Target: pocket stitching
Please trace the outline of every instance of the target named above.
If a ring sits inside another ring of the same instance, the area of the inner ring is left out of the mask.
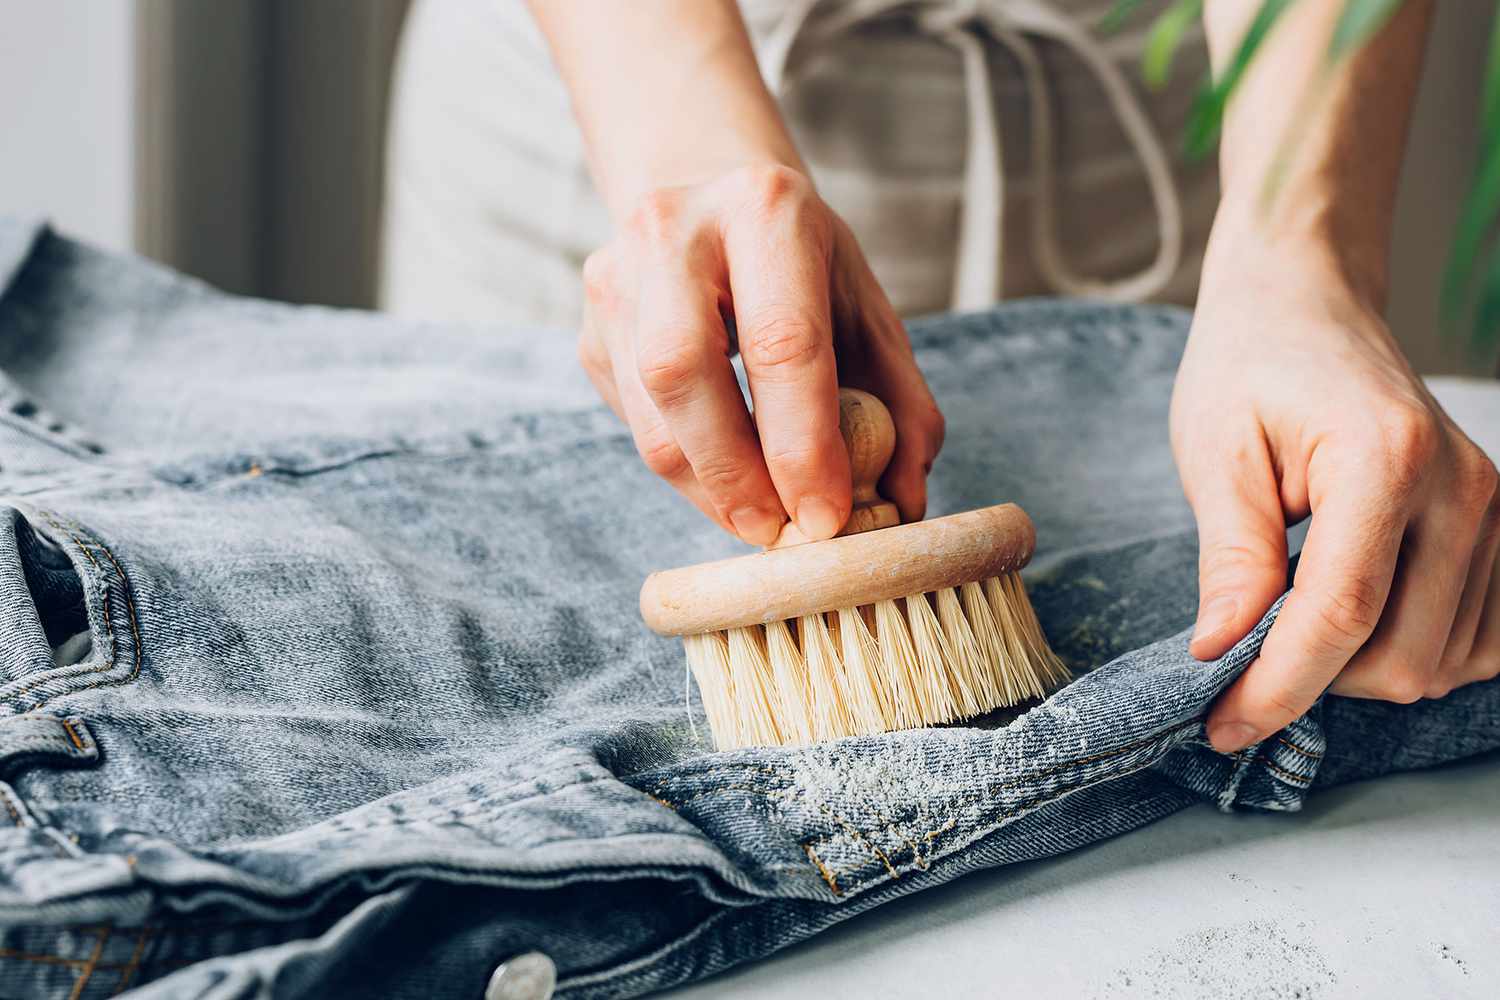
[[[134,661],[130,673],[122,678],[105,678],[42,698],[26,710],[35,711],[58,697],[116,683],[127,683],[138,678],[142,664],[142,648],[138,619],[128,580],[118,560],[107,546],[83,529],[66,526],[50,511],[34,508],[54,529],[66,535],[97,571],[103,592],[101,606],[103,631],[109,642],[110,653],[103,663],[87,670],[66,674],[49,672],[16,691],[8,697],[17,701],[38,688],[64,679],[111,672],[118,661],[118,640],[114,625],[115,616],[112,610],[111,587],[112,579],[118,582],[123,594],[134,643]],[[114,570],[106,569],[79,535],[84,536],[105,555]]]

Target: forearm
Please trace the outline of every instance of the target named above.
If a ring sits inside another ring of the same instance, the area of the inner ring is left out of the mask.
[[[1388,280],[1388,256],[1395,194],[1432,7],[1432,0],[1407,0],[1383,29],[1320,81],[1329,39],[1345,0],[1296,0],[1280,19],[1257,54],[1228,107],[1220,150],[1222,198],[1209,259],[1233,257],[1245,246],[1260,246],[1277,253],[1303,254],[1378,310],[1383,308]],[[1216,75],[1228,66],[1261,0],[1208,0],[1205,22]],[[1274,204],[1263,200],[1272,170],[1280,170]]]
[[[598,0],[529,0],[567,86],[587,145],[592,173],[617,221],[644,193],[659,187],[705,181],[736,167],[753,164],[778,164],[804,169],[774,101],[764,85],[735,0],[632,0],[628,3],[603,3]]]

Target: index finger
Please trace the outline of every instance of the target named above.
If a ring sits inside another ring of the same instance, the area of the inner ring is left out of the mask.
[[[1407,516],[1406,506],[1368,478],[1340,484],[1314,512],[1292,589],[1255,662],[1216,702],[1207,720],[1210,742],[1221,752],[1237,752],[1282,729],[1306,713],[1373,633],[1388,599]]]
[[[760,186],[757,210],[730,222],[724,236],[740,350],[748,376],[757,430],[768,470],[782,504],[804,535],[814,539],[830,538],[842,527],[851,509],[850,464],[839,432],[838,381],[833,345],[829,289],[830,269],[827,225],[820,225],[796,180],[773,175]]]

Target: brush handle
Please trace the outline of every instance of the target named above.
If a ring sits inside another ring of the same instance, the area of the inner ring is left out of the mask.
[[[640,608],[647,625],[660,634],[683,635],[757,624],[904,597],[980,581],[1018,570],[1028,562],[1035,548],[1035,528],[1026,514],[1013,503],[943,517],[720,561],[658,572],[647,578],[640,594]]]
[[[895,427],[888,410],[876,396],[858,389],[840,387],[839,394],[840,430],[850,461],[853,490],[851,514],[837,535],[849,535],[893,526],[900,523],[900,515],[894,504],[879,495],[877,485],[892,457],[895,445]],[[810,542],[790,520],[767,551]]]

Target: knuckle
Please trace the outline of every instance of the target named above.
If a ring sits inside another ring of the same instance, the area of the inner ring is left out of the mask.
[[[923,401],[913,419],[928,445],[929,457],[934,457],[941,448],[946,436],[946,418],[933,400],[929,398]]]
[[[612,255],[606,250],[597,250],[585,257],[582,268],[582,284],[585,295],[594,305],[601,305],[612,299],[614,282],[614,265]]]
[[[692,389],[702,377],[708,362],[705,346],[694,337],[670,333],[660,337],[650,346],[642,348],[637,359],[638,374],[644,387],[653,398],[660,401],[675,402]]]
[[[1476,549],[1480,548],[1496,539],[1500,534],[1500,500],[1492,500],[1482,516]]]
[[[1419,672],[1407,666],[1399,666],[1389,670],[1372,685],[1372,691],[1379,699],[1402,704],[1411,704],[1421,699],[1425,695],[1431,680]]]
[[[1445,697],[1454,690],[1455,685],[1451,677],[1445,676],[1436,677],[1426,685],[1422,693],[1422,697],[1430,699],[1439,699]]]
[[[810,185],[805,175],[795,169],[777,164],[747,166],[737,171],[735,180],[757,208],[778,210],[803,197],[810,191]]]
[[[707,456],[700,459],[693,467],[695,477],[710,493],[721,497],[727,494],[738,493],[745,482],[745,471],[741,465],[728,456]]]
[[[674,440],[663,434],[647,434],[638,441],[638,450],[644,463],[654,473],[660,477],[670,481],[680,477],[689,470],[689,464],[684,453]]]
[[[1224,543],[1204,546],[1200,556],[1200,571],[1203,576],[1215,579],[1231,576],[1244,576],[1251,572],[1260,572],[1281,557],[1280,550],[1268,540],[1246,532],[1235,543]]]
[[[625,229],[637,239],[648,244],[659,245],[673,242],[680,228],[682,219],[682,200],[679,193],[671,190],[657,190],[646,193],[639,199],[626,221]]]
[[[584,335],[579,338],[577,345],[577,357],[581,365],[588,371],[598,373],[609,371],[609,365],[607,353],[601,341],[596,336]]]
[[[1467,511],[1477,514],[1488,512],[1500,481],[1495,465],[1478,447],[1466,446],[1464,456],[1459,461],[1459,501]]]
[[[816,196],[808,178],[798,171],[782,166],[760,166],[747,168],[741,172],[739,182],[744,204],[750,220],[760,227],[782,232],[790,232],[802,246],[815,248],[824,258],[828,255],[834,240],[833,216]]]
[[[1318,606],[1318,620],[1322,627],[1323,642],[1336,652],[1351,653],[1365,642],[1377,626],[1382,608],[1374,585],[1365,579],[1358,579],[1346,585],[1345,589],[1334,593]]]
[[[820,324],[804,316],[788,313],[757,317],[749,326],[748,331],[741,331],[740,351],[747,364],[760,369],[794,369],[816,360],[823,351],[831,348],[831,336]]]
[[[1426,475],[1441,443],[1441,429],[1436,418],[1429,412],[1419,406],[1403,404],[1392,408],[1376,420],[1391,485],[1400,492],[1410,492],[1418,486]]]
[[[1441,680],[1446,682],[1448,692],[1458,685],[1457,678],[1463,676],[1471,663],[1472,647],[1455,642],[1455,636],[1450,636],[1448,645],[1444,650],[1434,670],[1428,686],[1429,691],[1435,688]]]
[[[1269,693],[1264,697],[1264,705],[1267,717],[1276,719],[1275,728],[1279,729],[1293,722],[1302,716],[1307,711],[1307,707],[1298,703],[1295,699],[1283,692],[1278,691]]]
[[[823,466],[822,456],[812,448],[791,446],[768,446],[763,453],[768,466],[785,476],[799,480],[814,478]]]

